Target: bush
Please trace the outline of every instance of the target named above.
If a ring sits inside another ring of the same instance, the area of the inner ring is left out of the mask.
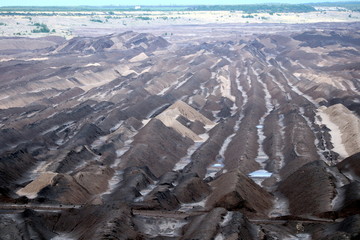
[[[90,19],[90,21],[94,22],[103,23],[103,21],[99,19]]]
[[[136,17],[136,19],[144,20],[148,20],[147,21],[152,19],[149,17]]]
[[[301,4],[245,4],[241,5],[211,5],[193,6],[188,8],[188,10],[193,11],[242,11],[249,14],[254,13],[263,13],[265,12],[270,13],[274,13],[278,12],[285,13],[293,12],[297,13],[308,12],[316,11],[315,8],[309,5]]]
[[[32,29],[32,33],[49,33],[50,31],[50,30],[46,24],[35,23],[34,26],[38,27],[37,28],[33,30]]]

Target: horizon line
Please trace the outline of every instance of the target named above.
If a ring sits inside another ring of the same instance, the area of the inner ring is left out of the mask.
[[[341,4],[348,3],[356,3],[360,4],[360,1],[335,1],[313,2],[309,1],[311,2],[299,3],[295,3],[289,2],[291,3],[276,2],[266,3],[268,2],[258,3],[254,3],[232,4],[142,4],[120,5],[116,5],[112,4],[108,5],[8,5],[0,6],[1,7],[133,7],[137,6],[156,7],[171,7],[178,6],[176,7],[197,6],[231,6],[252,5],[261,5],[278,4],[297,5],[318,4],[324,4],[328,3],[330,4],[343,3]]]

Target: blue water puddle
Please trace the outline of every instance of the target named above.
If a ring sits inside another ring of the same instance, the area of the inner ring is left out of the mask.
[[[272,173],[265,170],[258,170],[256,171],[255,171],[249,174],[249,177],[256,178],[267,178],[271,177]]]
[[[220,168],[224,167],[224,165],[220,163],[215,163],[217,164],[214,164],[211,166],[216,168],[217,167],[222,167]]]

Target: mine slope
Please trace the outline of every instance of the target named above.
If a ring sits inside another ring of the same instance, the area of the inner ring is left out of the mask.
[[[78,37],[68,40],[59,38],[21,39],[24,47],[20,53],[9,42],[0,52],[0,239],[300,239],[358,239],[360,230],[360,110],[360,28],[349,29],[345,26],[327,26],[322,29],[308,29],[267,34],[260,32],[241,35],[229,40],[201,38],[185,43],[170,42],[161,37],[147,33],[127,32],[97,37]]]

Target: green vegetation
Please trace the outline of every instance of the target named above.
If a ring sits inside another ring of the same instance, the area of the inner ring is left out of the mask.
[[[35,28],[37,29],[32,30],[32,33],[49,33],[50,31],[50,30],[47,25],[42,23],[43,24],[37,23],[32,24],[37,27]]]
[[[94,22],[103,23],[103,21],[99,19],[90,19],[90,21]]]
[[[136,17],[136,19],[137,19],[148,21],[153,19],[149,17],[145,17],[141,16],[140,17]]]
[[[143,7],[139,9],[135,9],[135,6],[42,6],[44,7],[38,6],[13,6],[9,7],[0,7],[1,14],[6,14],[6,12],[28,12],[29,15],[36,14],[36,12],[45,12],[40,14],[48,15],[57,14],[53,12],[65,12],[63,13],[72,12],[93,12],[99,11],[108,12],[108,14],[115,13],[115,11],[183,11],[188,10],[189,6],[149,6]]]
[[[161,17],[156,17],[156,19],[171,20],[169,19],[173,20],[180,19],[180,17],[173,17],[163,16]]]
[[[298,13],[303,12],[307,12],[316,11],[314,10],[316,9],[311,6],[302,4],[250,4],[246,5],[216,5],[200,6],[196,6],[189,8],[190,10],[199,11],[242,11],[246,13],[273,13],[278,12],[282,13],[289,12],[293,12]]]
[[[0,21],[0,26],[6,26],[8,24],[1,22]]]

